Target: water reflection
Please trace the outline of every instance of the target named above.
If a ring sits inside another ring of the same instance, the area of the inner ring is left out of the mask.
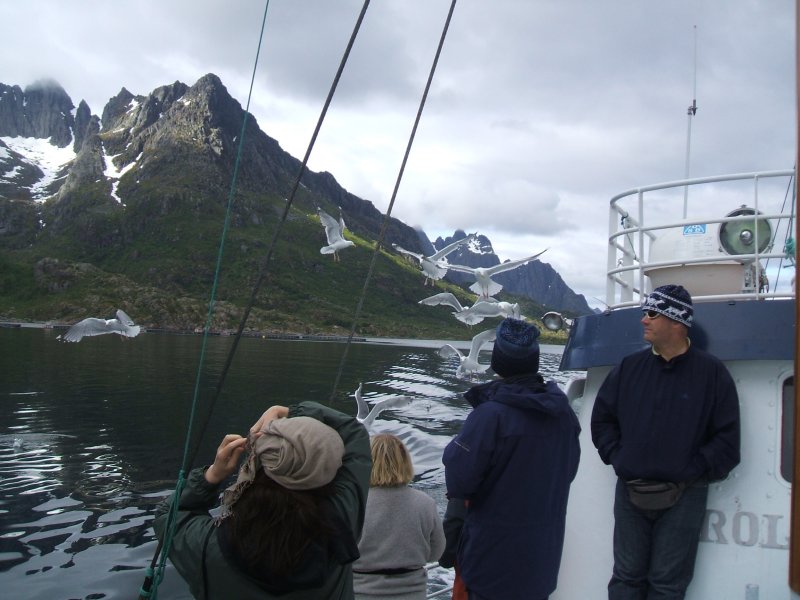
[[[156,544],[150,524],[154,507],[172,488],[184,454],[201,338],[193,336],[142,335],[126,343],[107,335],[76,344],[59,344],[51,330],[4,330],[0,330],[0,525],[0,584],[6,597],[54,600],[60,598],[131,598],[137,594]],[[474,383],[454,377],[455,366],[437,357],[438,342],[411,347],[396,343],[352,345],[336,395],[329,401],[344,345],[333,343],[243,339],[219,400],[198,445],[198,462],[210,460],[220,437],[228,432],[244,432],[266,407],[277,402],[286,405],[314,398],[355,415],[354,391],[362,382],[367,403],[396,394],[413,395],[415,400],[401,411],[386,411],[375,423],[372,431],[389,431],[401,437],[411,450],[417,473],[415,485],[426,490],[444,507],[444,478],[440,458],[443,447],[459,429],[470,408],[460,395]],[[200,377],[199,420],[204,420],[219,374],[230,347],[230,338],[211,338]],[[185,585],[171,569],[159,589],[163,598],[190,598]],[[565,384],[568,375],[556,372],[560,348],[544,348],[541,370]],[[431,572],[432,582],[449,583],[451,572]]]

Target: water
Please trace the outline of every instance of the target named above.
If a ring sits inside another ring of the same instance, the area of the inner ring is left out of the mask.
[[[130,341],[114,336],[91,337],[75,345],[56,341],[57,330],[0,328],[0,586],[4,597],[34,600],[136,598],[156,545],[151,525],[154,507],[172,491],[186,448],[187,429],[202,340],[200,336],[144,334]],[[330,406],[355,415],[354,391],[362,381],[367,402],[397,394],[413,395],[417,400],[400,412],[384,412],[372,429],[399,434],[411,450],[417,473],[414,485],[432,495],[444,511],[444,477],[440,451],[459,429],[470,408],[460,395],[473,383],[454,377],[457,362],[441,360],[436,353],[441,342],[360,343],[351,345],[336,397]],[[328,403],[344,347],[343,343],[242,339],[221,395],[203,434],[199,431],[233,338],[211,337],[208,342],[202,373],[195,439],[199,437],[196,465],[210,463],[219,440],[226,432],[244,433],[264,409],[273,404],[290,405],[306,399]],[[191,598],[186,586],[171,566],[158,590],[161,598]],[[543,347],[542,372],[565,384],[569,374],[557,372],[561,347]],[[439,569],[431,571],[431,591],[451,581],[453,573]]]

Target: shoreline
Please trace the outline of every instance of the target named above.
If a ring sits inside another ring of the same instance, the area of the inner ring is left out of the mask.
[[[471,345],[471,340],[430,339],[354,336],[351,341],[358,343],[407,346],[425,348],[440,348],[443,344],[448,343],[459,349],[469,349]],[[325,334],[306,334],[250,331],[246,331],[241,335],[244,337],[274,340],[319,341],[346,342],[349,336],[345,335]],[[16,329],[20,328],[65,330],[69,328],[68,324],[45,322],[27,322],[0,320],[0,329]],[[203,331],[159,328],[143,328],[144,333],[175,335],[203,335]],[[541,347],[553,353],[559,353],[563,351],[564,345],[543,343]],[[218,337],[227,337],[234,336],[236,332],[232,330],[223,330],[219,331],[210,331],[208,335]],[[486,350],[490,349],[491,345],[487,343]]]

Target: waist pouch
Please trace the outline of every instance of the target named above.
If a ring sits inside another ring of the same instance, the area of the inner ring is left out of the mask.
[[[682,482],[678,483],[641,479],[634,479],[626,482],[630,501],[638,508],[644,510],[661,510],[669,508],[678,502],[687,484]]]

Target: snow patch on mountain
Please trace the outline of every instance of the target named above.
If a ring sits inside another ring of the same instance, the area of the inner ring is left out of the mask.
[[[64,148],[60,148],[49,143],[48,139],[16,137],[0,137],[3,143],[12,151],[22,156],[26,161],[39,167],[45,175],[31,187],[31,196],[34,200],[41,201],[47,197],[46,188],[56,180],[59,169],[74,159],[75,155],[71,145]],[[9,179],[11,175],[8,173],[0,175],[4,179]]]

